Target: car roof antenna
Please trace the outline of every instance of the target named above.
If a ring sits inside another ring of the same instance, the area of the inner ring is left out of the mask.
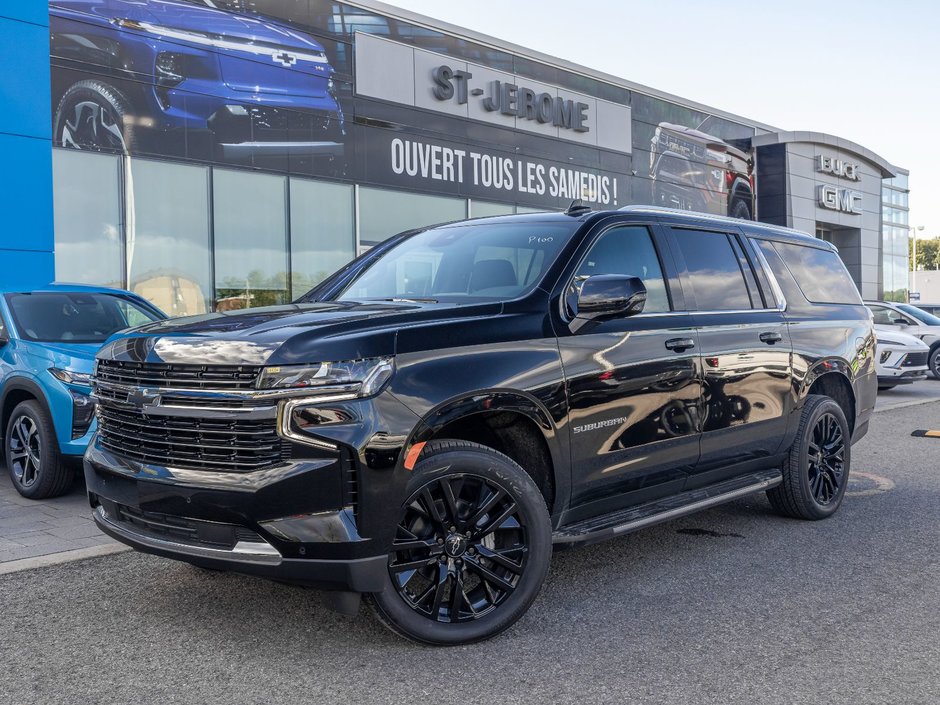
[[[572,201],[564,213],[569,216],[578,216],[591,211],[590,206],[585,206],[581,198]]]

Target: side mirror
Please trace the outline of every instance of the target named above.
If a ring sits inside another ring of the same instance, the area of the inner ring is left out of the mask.
[[[894,323],[901,326],[907,326],[909,325],[907,321],[905,319],[901,318],[896,318],[895,320],[894,318]]]
[[[596,275],[588,278],[581,284],[576,300],[576,318],[595,321],[631,316],[641,313],[647,300],[647,290],[641,279],[632,276],[614,275]]]

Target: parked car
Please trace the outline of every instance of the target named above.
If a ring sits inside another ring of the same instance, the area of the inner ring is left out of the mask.
[[[762,490],[784,516],[815,520],[831,517],[844,499],[853,442],[865,435],[877,396],[873,325],[851,278],[832,245],[794,231],[737,220],[637,206],[603,214],[572,206],[566,213],[521,215],[456,223],[392,236],[291,305],[215,314],[150,324],[108,343],[98,355],[95,389],[99,400],[99,429],[85,456],[86,483],[96,522],[106,533],[142,551],[217,569],[243,572],[332,590],[331,605],[354,614],[364,592],[385,624],[411,639],[437,645],[483,640],[508,628],[530,607],[545,578],[553,549],[601,541]]]
[[[927,313],[909,304],[885,302],[866,302],[873,314],[875,325],[913,335],[927,344],[929,348],[928,362],[930,374],[934,377],[940,379],[940,318]]]
[[[878,362],[878,390],[888,390],[900,385],[908,384],[925,379],[928,373],[928,358],[930,347],[919,338],[900,332],[896,328],[876,325],[876,333],[877,339],[876,354]]]
[[[110,335],[122,329],[164,319],[164,314],[143,299],[129,292],[102,288],[71,285],[51,285],[40,290],[25,292],[12,291],[0,292],[0,420],[5,464],[14,485],[21,495],[34,499],[54,497],[67,491],[94,429],[95,404],[91,396],[91,380],[96,352]]]
[[[218,10],[212,2],[112,0],[50,0],[50,23],[54,102],[53,140],[57,145],[82,149],[198,155],[236,161],[273,157],[340,159],[344,152],[345,128],[333,81],[334,70],[322,45],[310,36],[288,26],[254,16]],[[102,75],[89,78],[90,68]]]

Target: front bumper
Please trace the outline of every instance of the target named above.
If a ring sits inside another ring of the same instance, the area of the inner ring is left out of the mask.
[[[140,551],[208,567],[259,576],[327,590],[375,593],[383,588],[388,557],[373,540],[360,536],[352,510],[344,506],[342,488],[335,483],[341,458],[299,459],[262,473],[225,473],[161,468],[118,457],[100,446],[96,437],[85,455],[85,479],[97,526],[109,536]]]
[[[903,371],[899,370],[894,373],[889,375],[881,374],[878,375],[878,382],[879,386],[895,386],[913,383],[927,378],[928,373],[926,369],[916,369]]]

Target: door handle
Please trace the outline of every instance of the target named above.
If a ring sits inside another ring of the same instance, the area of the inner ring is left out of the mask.
[[[773,345],[777,343],[782,341],[783,337],[779,332],[765,332],[760,334],[759,339],[766,344]]]
[[[667,349],[675,352],[682,352],[695,347],[695,343],[693,339],[689,338],[676,338],[665,341],[665,346]]]

